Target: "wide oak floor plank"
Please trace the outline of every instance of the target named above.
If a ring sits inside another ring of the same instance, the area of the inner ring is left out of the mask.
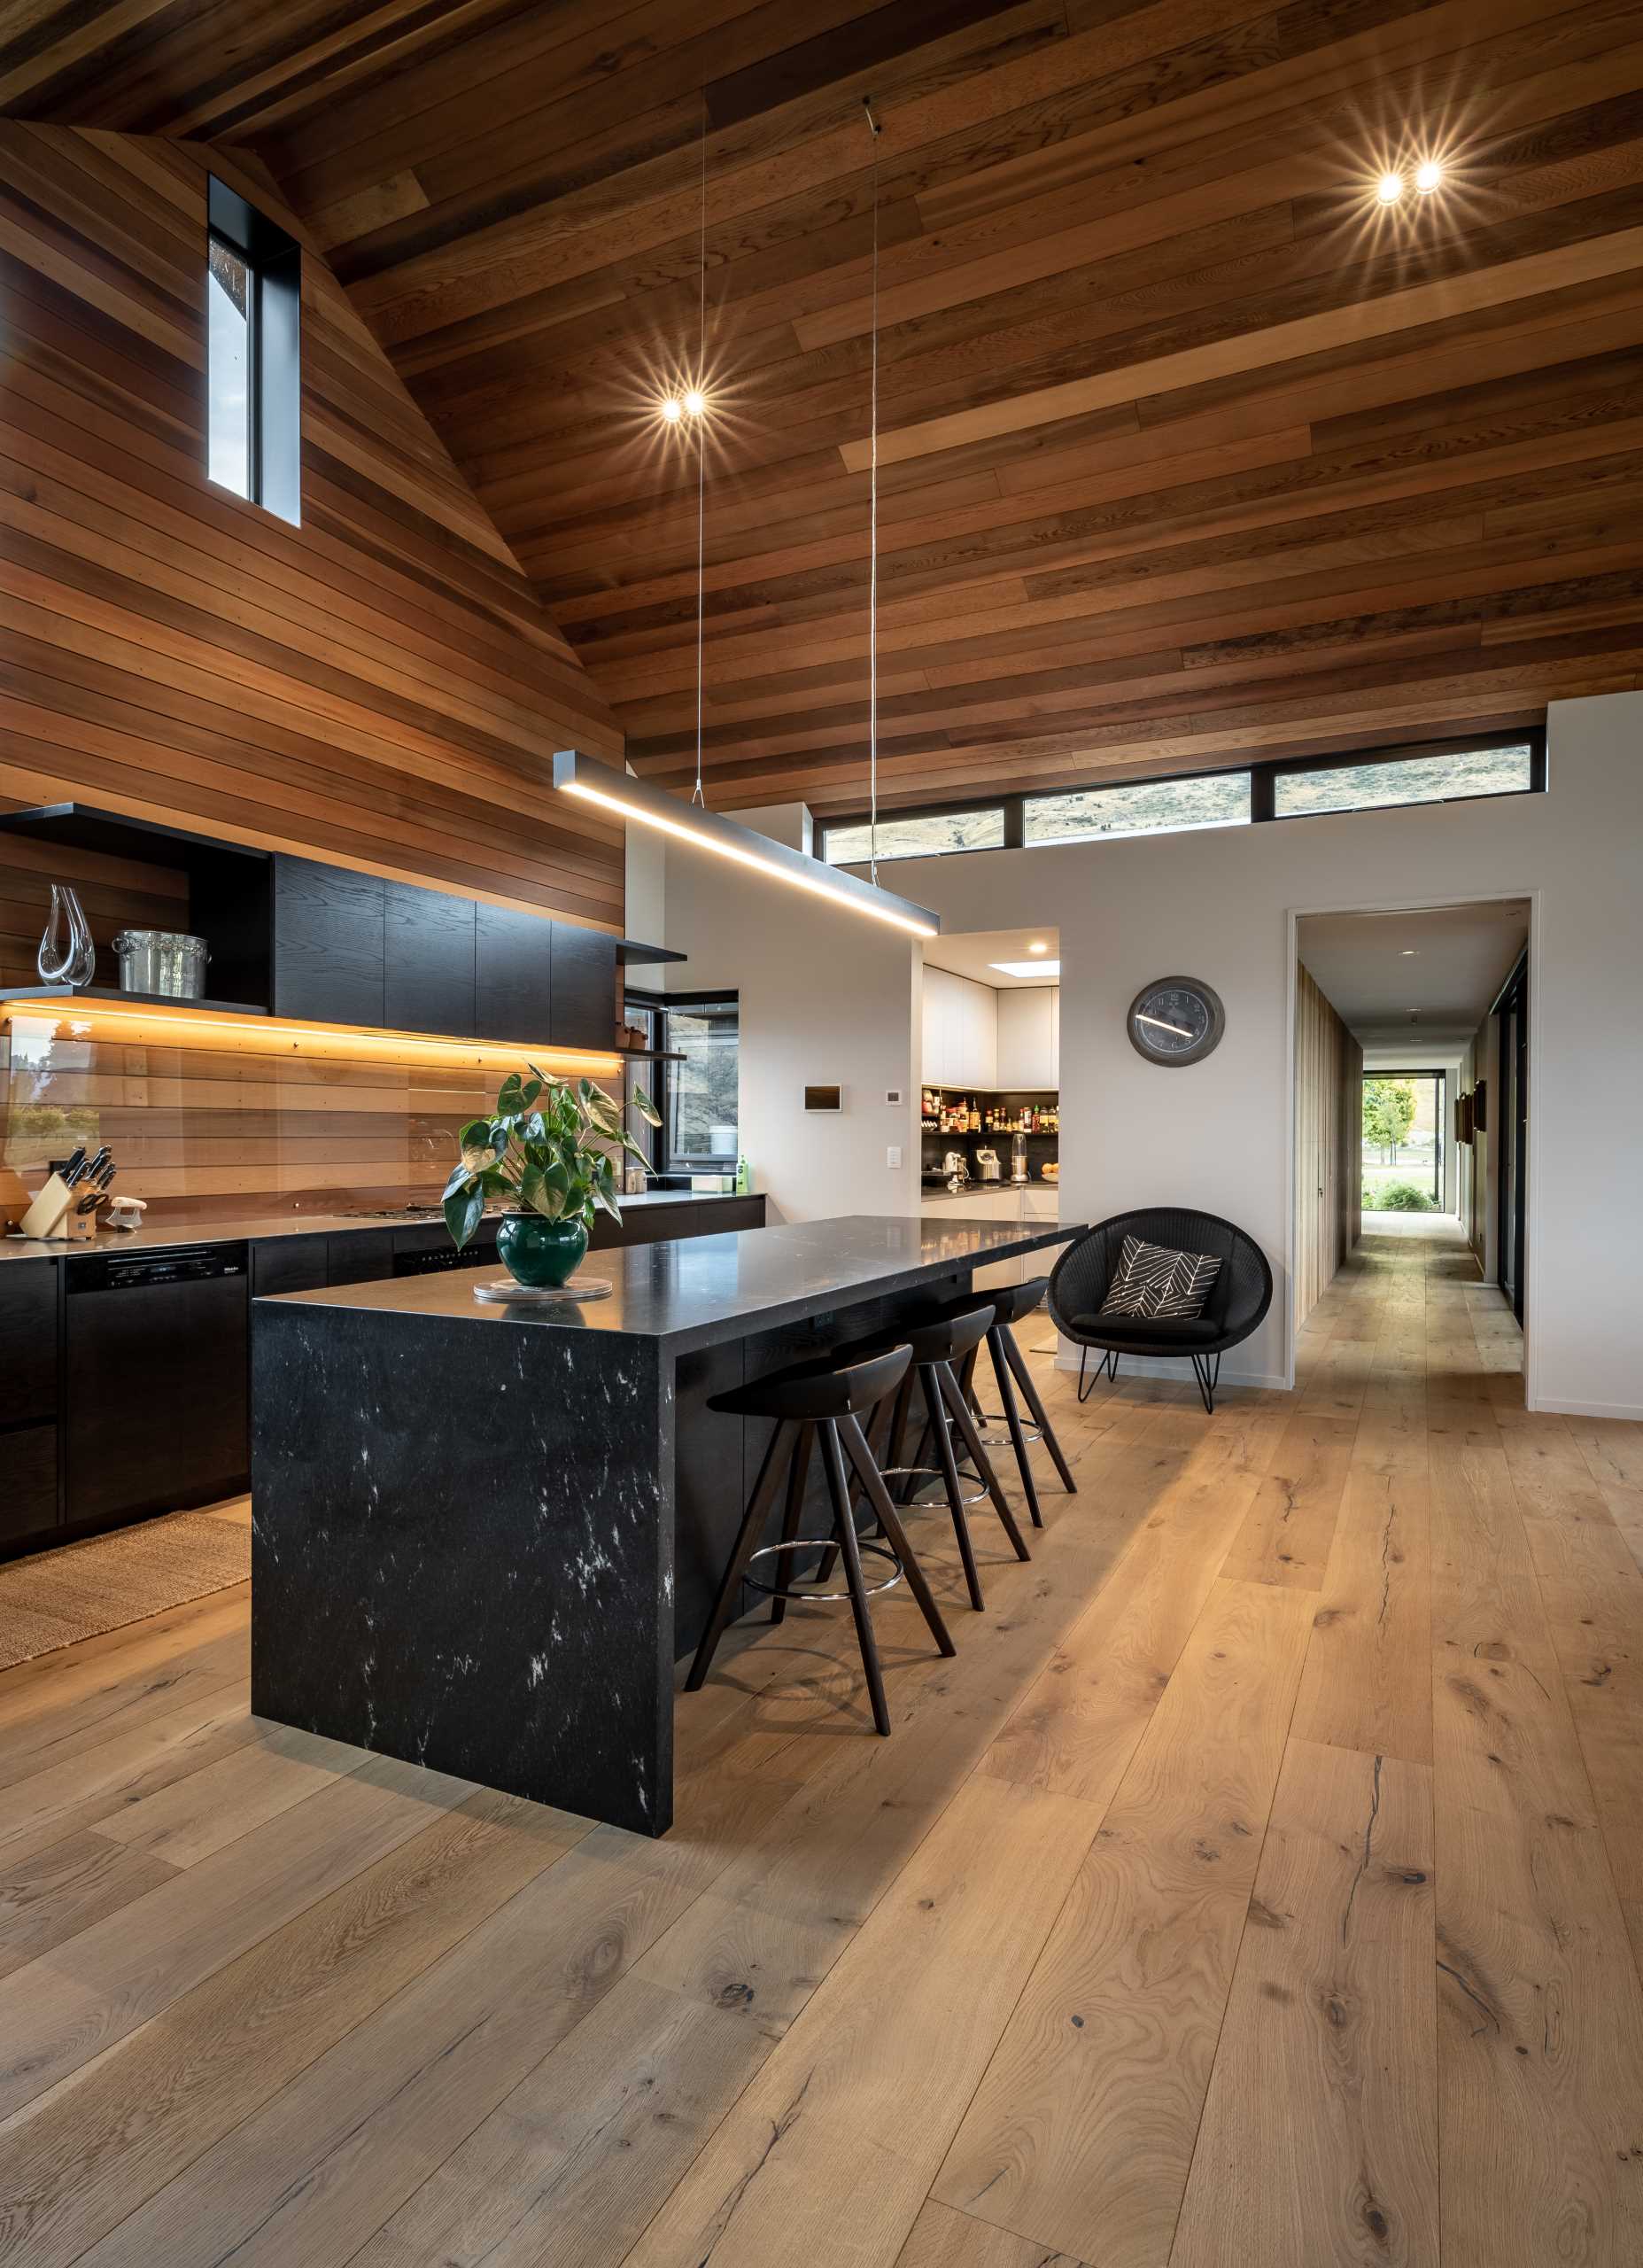
[[[1285,1755],[1169,2268],[1218,2268],[1229,2258],[1261,2263],[1263,2268],[1312,2268],[1321,2261],[1436,2268],[1438,2258],[1430,1775],[1426,1767],[1291,1740]]]

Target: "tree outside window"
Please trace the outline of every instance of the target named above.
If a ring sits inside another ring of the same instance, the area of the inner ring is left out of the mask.
[[[1416,1097],[1412,1081],[1366,1078],[1363,1084],[1363,1138],[1366,1145],[1372,1145],[1382,1151],[1381,1163],[1395,1163],[1397,1152],[1407,1135],[1416,1115]]]

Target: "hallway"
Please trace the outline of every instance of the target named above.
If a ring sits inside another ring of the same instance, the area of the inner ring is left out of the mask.
[[[1643,1946],[1643,1428],[1524,1414],[1517,1328],[1456,1234],[1414,1219],[1368,1236],[1313,1313],[1295,1397],[1229,1390],[1206,1421],[1190,1384],[1122,1376],[1078,1409],[1069,1375],[1040,1370],[1081,1493],[1050,1493],[1030,1566],[985,1555],[988,1612],[962,1610],[955,1555],[932,1554],[961,1643],[957,1664],[933,1658],[900,1593],[878,1602],[895,1736],[869,1737],[847,1618],[813,1610],[733,1630],[708,1687],[679,1703],[680,1825],[655,1844],[248,1717],[244,1591],[226,1594],[0,1674],[0,2249],[18,2268],[1333,2268],[1347,2262],[1539,2268],[1556,2259],[1630,2268],[1643,2256],[1643,1997],[1626,1930]]]

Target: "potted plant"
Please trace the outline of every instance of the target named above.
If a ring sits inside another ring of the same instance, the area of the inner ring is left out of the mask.
[[[498,1228],[498,1254],[516,1282],[536,1289],[564,1286],[584,1257],[596,1208],[621,1222],[615,1169],[625,1153],[650,1168],[625,1130],[621,1106],[585,1077],[574,1082],[548,1076],[530,1065],[528,1077],[511,1072],[500,1087],[494,1114],[464,1125],[458,1138],[461,1159],[449,1178],[442,1200],[445,1220],[459,1250],[466,1247],[479,1226],[489,1199],[504,1198],[509,1206]],[[642,1090],[635,1090],[633,1107],[653,1126],[661,1125],[660,1115]]]

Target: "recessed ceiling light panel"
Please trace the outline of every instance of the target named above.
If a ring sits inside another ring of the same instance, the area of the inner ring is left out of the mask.
[[[992,962],[988,965],[992,968],[1014,978],[1058,978],[1060,974],[1059,959],[1035,959]]]

